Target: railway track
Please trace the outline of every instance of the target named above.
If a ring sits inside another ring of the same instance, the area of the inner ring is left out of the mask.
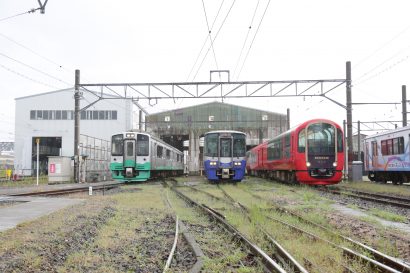
[[[410,198],[399,197],[395,196],[367,192],[355,190],[339,189],[329,188],[331,189],[325,188],[318,188],[319,190],[330,193],[340,195],[345,195],[351,197],[373,202],[378,203],[390,205],[396,207],[410,209]]]
[[[175,187],[170,188],[181,198],[186,202],[198,208],[221,225],[226,230],[230,233],[232,237],[236,238],[259,259],[269,272],[278,272],[283,273],[287,272],[282,266],[265,252],[258,246],[251,241],[238,230],[233,226],[225,220],[224,216],[220,213],[206,205],[197,202],[192,199]],[[308,272],[306,271],[293,271],[296,272]],[[289,259],[287,262],[292,263]]]
[[[89,186],[87,185],[88,186],[83,186],[72,188],[59,189],[43,191],[38,191],[19,193],[11,194],[8,196],[53,196],[71,194],[71,193],[88,192],[89,190]],[[94,186],[92,186],[92,190],[95,191],[103,191],[103,193],[108,190],[119,187],[122,184],[115,183],[113,184],[109,184]]]
[[[342,235],[336,233],[323,226],[306,219],[300,215],[287,209],[272,204],[273,209],[297,218],[301,221],[311,226],[313,226],[329,234],[340,241],[341,240],[354,247],[354,249],[341,245],[320,237],[308,231],[274,217],[266,216],[266,217],[283,225],[296,232],[304,235],[316,241],[321,241],[341,250],[344,256],[346,256],[360,260],[365,264],[369,264],[376,272],[403,272],[410,273],[410,266],[402,261],[384,254],[364,244]],[[225,202],[230,202],[240,207],[244,211],[249,212],[249,209],[235,201],[225,190],[218,186],[226,198]],[[304,260],[305,267],[310,269],[314,266],[317,270],[318,266],[315,265],[305,257]],[[202,190],[191,187],[196,191],[201,191],[214,198],[222,201],[223,198],[214,195]],[[356,272],[352,269],[350,269],[348,265],[340,264],[340,266],[344,268],[344,272]],[[262,199],[262,197],[252,192],[247,192],[256,198]]]

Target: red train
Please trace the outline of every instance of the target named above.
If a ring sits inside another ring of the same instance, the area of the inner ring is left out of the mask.
[[[314,185],[324,185],[335,184],[341,181],[344,162],[344,143],[342,130],[339,125],[332,121],[324,119],[314,119],[305,122],[283,133],[276,137],[253,148],[247,152],[247,161],[246,166],[248,174],[258,176],[294,183],[298,183]]]

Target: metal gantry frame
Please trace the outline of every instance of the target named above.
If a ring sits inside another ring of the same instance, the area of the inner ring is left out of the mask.
[[[318,97],[325,98],[346,110],[347,114],[347,146],[352,148],[352,113],[351,90],[351,66],[350,62],[346,62],[346,79],[293,80],[273,81],[237,81],[233,82],[229,81],[229,72],[225,71],[211,71],[211,73],[218,72],[224,72],[228,73],[228,81],[192,82],[144,83],[80,83],[80,71],[76,69],[75,76],[75,139],[74,143],[75,159],[75,177],[77,182],[78,176],[79,136],[80,112],[103,99],[129,99],[143,111],[146,115],[147,113],[139,103],[145,100],[149,105],[153,106],[161,99],[219,99],[223,100],[229,98],[262,98],[273,97],[277,98],[290,97]],[[336,101],[328,96],[328,93],[345,84],[346,86],[346,104]],[[80,90],[93,93],[98,99],[80,110],[79,103],[81,91]],[[352,160],[352,149],[348,149],[348,157],[350,161]],[[100,90],[90,90],[96,88]]]

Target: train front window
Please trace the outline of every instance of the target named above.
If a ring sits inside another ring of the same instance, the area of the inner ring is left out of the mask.
[[[148,156],[149,154],[149,136],[141,134],[138,134],[137,137],[137,156]]]
[[[232,148],[231,150],[232,144],[232,139],[230,138],[221,138],[220,141],[220,157],[232,157]]]
[[[112,136],[111,149],[112,156],[122,156],[123,154],[123,135],[121,134],[116,135]]]
[[[308,150],[309,154],[314,155],[331,155],[335,153],[335,127],[330,124],[324,123],[317,123],[308,126],[307,130],[307,142]]]
[[[246,152],[246,144],[245,135],[239,134],[233,134],[233,156],[236,157],[244,157]]]
[[[213,157],[217,157],[218,155],[218,134],[207,134],[205,137],[205,156]]]

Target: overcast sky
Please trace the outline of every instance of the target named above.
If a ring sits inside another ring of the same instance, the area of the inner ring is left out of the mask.
[[[410,4],[408,0],[387,1],[353,0],[333,1],[329,0],[245,1],[186,0],[182,1],[88,0],[48,0],[44,15],[38,12],[7,18],[38,7],[38,0],[0,0],[0,141],[14,141],[14,98],[71,87],[74,85],[74,69],[81,69],[81,83],[209,81],[209,70],[221,69],[230,70],[232,80],[242,81],[263,80],[269,81],[290,80],[344,79],[346,61],[351,61],[353,81],[353,102],[401,102],[401,86],[406,85],[410,90],[410,22],[408,14]],[[250,99],[229,99],[224,102],[286,114],[286,108],[290,109],[292,126],[309,118],[326,117],[340,123],[346,118],[346,110],[329,101],[318,97],[308,98],[295,97],[287,99],[272,98]],[[353,121],[401,120],[401,105],[387,105],[353,106]],[[147,111],[151,113],[208,102],[204,100],[163,101],[152,107],[143,103]],[[344,85],[327,95],[340,103],[346,103],[345,89]],[[205,57],[209,47],[208,25],[212,29],[213,47]],[[205,43],[205,49],[199,53]]]

